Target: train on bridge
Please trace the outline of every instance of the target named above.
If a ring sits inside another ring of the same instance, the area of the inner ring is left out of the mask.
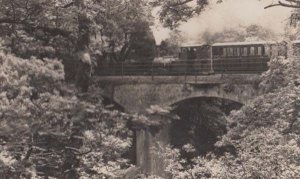
[[[283,42],[279,43],[273,42],[262,41],[258,42],[244,42],[222,43],[215,43],[211,45],[205,44],[194,44],[181,46],[178,59],[167,63],[157,62],[125,62],[114,64],[108,68],[100,67],[99,72],[97,69],[98,75],[109,76],[135,76],[139,75],[150,76],[180,76],[185,75],[189,76],[194,75],[202,75],[234,73],[239,74],[258,74],[267,70],[270,59],[279,56],[287,57],[287,43]],[[300,47],[300,41],[293,42],[293,47]]]

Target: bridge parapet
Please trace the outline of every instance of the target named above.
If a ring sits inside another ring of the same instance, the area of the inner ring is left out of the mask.
[[[118,75],[121,76],[128,75],[137,76],[141,75],[148,76],[167,76],[172,75],[177,76],[184,75],[191,76],[195,75],[216,74],[257,74],[266,71],[268,68],[268,62],[271,58],[264,56],[256,56],[251,57],[227,57],[224,59],[217,58],[211,59],[200,59],[178,60],[169,63],[145,62],[123,62],[112,64],[99,64],[96,73],[101,76],[114,76]]]

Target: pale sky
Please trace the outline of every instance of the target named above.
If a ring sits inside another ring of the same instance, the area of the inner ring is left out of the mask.
[[[201,36],[201,32],[204,32],[208,30],[212,32],[220,32],[226,28],[230,28],[234,27],[251,25],[256,24],[272,30],[277,33],[284,33],[284,26],[288,21],[289,16],[292,9],[288,8],[280,7],[275,7],[267,9],[264,9],[264,7],[272,2],[272,0],[261,0],[263,1],[255,0],[223,0],[223,3],[217,4],[213,2],[200,16],[193,18],[187,22],[182,24],[180,28],[184,35],[191,42]],[[158,45],[163,39],[168,37],[169,30],[161,27],[157,21],[156,25],[153,29],[156,40]],[[215,0],[211,0],[211,2],[217,1]]]

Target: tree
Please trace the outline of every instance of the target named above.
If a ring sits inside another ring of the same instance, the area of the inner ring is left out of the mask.
[[[172,30],[174,31],[170,32],[170,37],[162,41],[159,47],[159,50],[160,56],[178,56],[180,47],[184,41],[184,39],[180,32],[181,31],[176,30]]]
[[[76,0],[72,1],[58,0],[43,1],[31,0],[2,0],[0,6],[0,13],[1,37],[6,41],[5,45],[8,51],[22,57],[27,58],[33,55],[41,58],[46,57],[57,57],[65,59],[77,59],[77,76],[77,84],[82,87],[86,91],[88,84],[92,62],[92,57],[97,51],[103,54],[110,53],[112,58],[117,61],[122,61],[125,56],[129,53],[137,31],[140,24],[151,25],[151,9],[147,1],[129,0],[130,1],[120,0],[113,1],[105,0],[98,1],[84,0]],[[91,39],[96,36],[96,40]],[[65,64],[71,64],[66,62]]]
[[[138,61],[148,61],[152,62],[155,57],[156,53],[156,44],[153,32],[150,28],[149,24],[144,22],[139,24],[135,28],[135,32],[131,35],[134,35],[134,40],[132,40],[130,46],[130,50],[125,54],[121,54],[119,55],[123,57],[118,61],[124,61],[128,59]]]
[[[175,0],[177,1],[169,0],[152,0],[151,3],[154,7],[159,7],[160,9],[159,13],[160,21],[162,22],[165,27],[170,27],[168,28],[175,29],[182,21],[186,21],[195,15],[196,15],[203,11],[204,9],[208,4],[208,0]]]
[[[0,175],[6,178],[42,178],[49,177],[70,179],[87,178],[122,177],[125,171],[130,165],[129,160],[120,156],[128,151],[132,143],[132,134],[127,125],[132,117],[117,111],[110,111],[105,109],[101,102],[101,95],[95,92],[85,96],[76,95],[77,91],[73,85],[69,85],[64,82],[64,74],[63,65],[58,60],[52,59],[46,59],[42,60],[33,58],[29,59],[21,59],[11,55],[6,55],[0,52],[0,105]]]
[[[279,1],[276,3],[271,4],[265,7],[265,9],[277,6],[292,8],[300,8],[300,1],[298,0],[281,0],[283,1]]]

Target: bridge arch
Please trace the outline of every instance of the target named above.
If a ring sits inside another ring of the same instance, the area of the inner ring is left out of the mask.
[[[180,120],[173,120],[169,125],[169,134],[170,144],[175,147],[181,150],[181,154],[188,160],[191,159],[191,154],[184,151],[184,145],[191,144],[194,148],[194,154],[201,155],[205,155],[209,152],[217,152],[218,148],[214,145],[217,141],[219,137],[227,133],[227,128],[228,122],[225,117],[228,116],[232,110],[236,110],[240,109],[243,105],[242,103],[228,99],[215,97],[191,97],[177,102],[173,104],[173,108],[172,112],[180,117]],[[234,150],[230,151],[230,152],[234,153]]]
[[[115,101],[125,107],[126,107],[125,111],[131,113],[144,113],[146,109],[153,105],[166,106],[170,106],[176,102],[191,98],[207,97],[216,98],[226,99],[234,101],[246,105],[250,102],[253,97],[258,96],[258,90],[251,84],[241,84],[237,85],[227,84],[221,84],[215,83],[217,84],[126,84],[114,86],[112,95],[111,96]]]

